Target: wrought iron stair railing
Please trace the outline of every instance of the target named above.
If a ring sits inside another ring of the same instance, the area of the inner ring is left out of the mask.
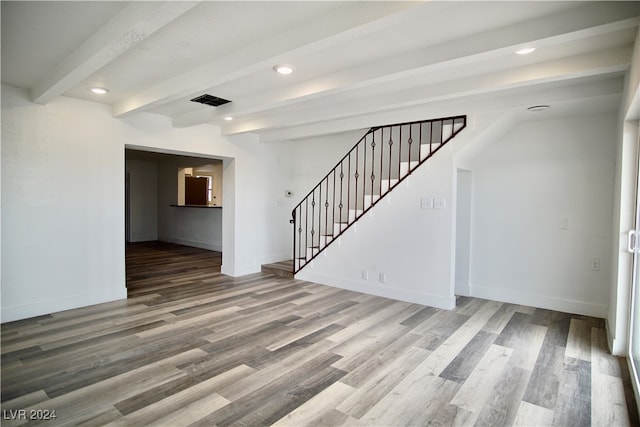
[[[414,170],[431,157],[466,127],[466,116],[451,117],[397,124],[371,128],[339,162],[307,195],[293,210],[291,222],[294,226],[293,257],[293,269],[295,274],[308,264],[387,194],[411,174]]]

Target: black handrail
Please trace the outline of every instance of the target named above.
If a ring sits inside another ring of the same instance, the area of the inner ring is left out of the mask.
[[[466,115],[457,116],[372,127],[336,165],[320,181],[302,200],[293,210],[291,222],[294,226],[293,252],[294,256],[293,270],[295,274],[313,259],[403,180],[466,127]],[[414,135],[418,135],[418,144],[415,144]],[[389,150],[383,149],[386,141]],[[375,174],[379,163],[379,175]],[[408,139],[403,139],[403,130]],[[372,174],[367,177],[367,170]],[[380,145],[378,151],[376,140]],[[330,214],[332,219],[329,223]]]

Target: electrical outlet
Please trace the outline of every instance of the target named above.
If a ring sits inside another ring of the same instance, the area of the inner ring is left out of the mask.
[[[599,271],[600,269],[600,258],[592,258],[591,261],[591,270],[594,271]]]
[[[362,276],[361,274],[362,280],[368,280],[368,271],[364,270],[362,270]]]
[[[446,205],[446,202],[444,197],[435,197],[433,201],[433,208],[436,209],[445,209]]]
[[[383,272],[379,273],[379,282],[381,283],[385,283],[386,279],[385,273],[381,273]]]

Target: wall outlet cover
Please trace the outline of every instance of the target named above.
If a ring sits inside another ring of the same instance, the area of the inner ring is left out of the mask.
[[[426,198],[421,198],[421,209],[433,209],[433,198],[428,197],[430,198],[424,197]]]

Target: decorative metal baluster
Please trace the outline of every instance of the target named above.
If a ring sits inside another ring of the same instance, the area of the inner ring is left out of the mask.
[[[383,170],[383,165],[384,145],[384,128],[382,128],[381,131],[381,135],[380,139],[381,143],[380,156],[381,157],[380,162],[379,188],[380,190],[379,194],[381,198],[382,194],[382,190]]]
[[[298,270],[299,264],[300,263],[296,264],[298,256],[297,251],[297,245],[296,247],[297,241],[296,236],[298,231],[297,227],[298,227],[297,223],[298,221],[296,213],[297,209],[297,207],[293,209],[292,214],[292,218],[291,222],[293,225],[293,251],[294,271]]]
[[[408,158],[409,164],[408,171],[412,170],[411,169],[411,160],[412,144],[413,140],[412,139],[412,129],[413,125],[411,124],[409,124],[409,130],[408,149]]]
[[[359,175],[358,171],[359,155],[359,143],[356,147],[355,173],[354,174],[355,181],[354,190],[355,194],[354,195],[354,222],[357,214],[358,190],[358,181]],[[352,222],[349,219],[348,222]]]
[[[319,191],[318,210],[318,233],[317,231],[318,237],[318,243],[317,247],[319,248],[320,246],[321,226],[322,206],[322,186],[320,183],[319,187]],[[312,253],[313,255],[313,250]]]
[[[399,152],[398,159],[398,182],[402,177],[401,173],[401,169],[402,157],[401,159],[402,145],[403,140],[402,137],[402,125],[400,125],[399,128],[399,141],[398,148]]]
[[[375,180],[375,171],[374,167],[375,163],[375,132],[376,131],[372,132],[372,140],[371,145],[372,149],[371,172],[371,194],[370,199],[371,201],[371,205],[373,205],[374,190]],[[363,209],[364,207],[364,197],[363,199]]]
[[[326,190],[325,211],[325,221],[324,242],[323,246],[326,246],[328,239],[328,209],[330,204],[329,203],[329,179],[326,179]]]
[[[349,216],[350,202],[351,176],[351,153],[350,151],[348,158],[348,163],[347,184],[347,217],[346,222],[349,223]],[[342,230],[339,231],[342,232]]]
[[[339,215],[339,219],[338,223],[339,225],[337,234],[341,234],[341,226],[343,215],[342,210],[344,205],[343,200],[343,183],[344,175],[343,168],[343,164],[341,161],[340,168],[341,169],[340,176],[340,194]]]
[[[432,148],[433,138],[433,121],[430,121],[429,124],[430,124],[429,141],[429,158],[433,152]]]
[[[419,128],[419,136],[418,155],[418,159],[419,163],[421,163],[423,159],[421,153],[423,141],[422,134],[423,125],[424,124],[420,123]]]
[[[304,256],[305,262],[306,264],[306,260],[307,254],[306,249],[308,246],[308,236],[309,232],[308,223],[309,219],[308,210],[309,198],[305,199],[305,229],[304,227],[305,235]]]
[[[333,171],[333,199],[331,207],[332,207],[332,227],[331,232],[332,240],[335,233],[334,232],[333,224],[335,224],[335,219],[336,199],[336,169],[338,168],[334,168]]]
[[[366,194],[366,185],[367,181],[366,176],[366,169],[367,147],[366,136],[363,140],[363,149],[364,153],[363,158],[363,169],[362,173],[363,179],[362,184],[363,182],[362,201],[362,208],[363,212],[365,208],[364,202],[364,198]]]
[[[388,129],[390,130],[389,141],[388,143],[389,147],[389,158],[388,179],[389,181],[387,191],[389,190],[390,186],[391,177],[392,163],[392,147],[394,143],[393,142],[392,138],[393,130],[393,126]]]
[[[305,202],[304,215],[305,225],[303,226],[302,220],[303,216],[302,214],[303,210],[303,206],[300,207],[300,228],[301,232],[299,246],[299,255],[301,262],[306,261],[305,258],[306,254],[303,252],[304,248],[302,239],[304,236],[304,240],[306,244],[306,239],[307,229],[306,231],[307,212],[306,207],[308,203],[308,198]]]

